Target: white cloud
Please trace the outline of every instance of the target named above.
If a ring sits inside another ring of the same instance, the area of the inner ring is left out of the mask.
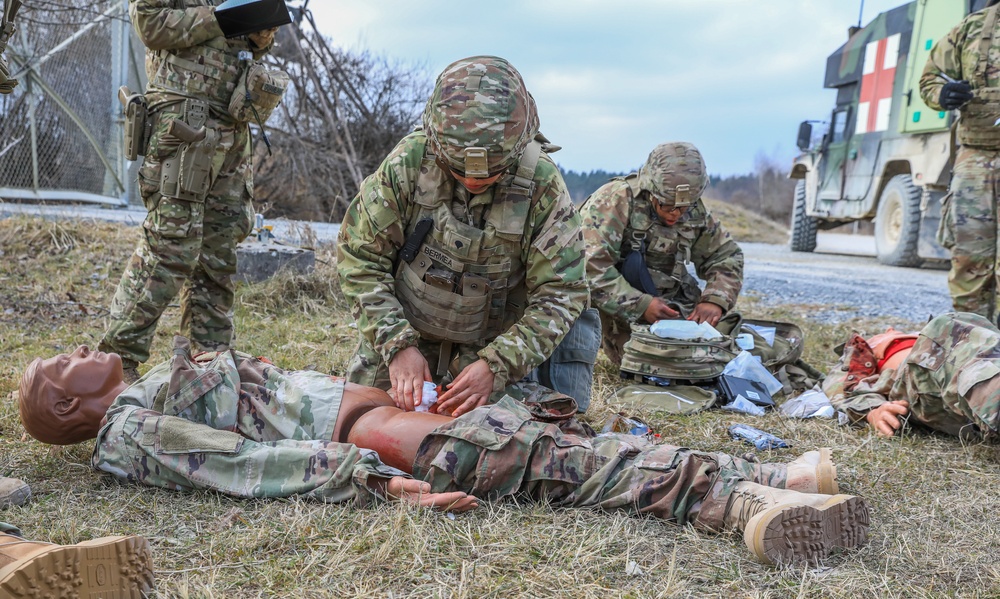
[[[669,139],[685,139],[700,145],[713,173],[749,172],[757,151],[773,153],[778,146],[790,157],[799,120],[825,117],[832,107],[834,92],[821,88],[827,56],[847,40],[847,28],[857,22],[859,2],[844,0],[542,0],[509,0],[503,3],[459,2],[452,0],[321,0],[310,5],[320,28],[342,46],[370,51],[409,63],[426,65],[430,78],[455,59],[476,54],[495,54],[507,58],[520,70],[538,102],[545,133],[565,148],[554,157],[565,167],[577,170],[624,170],[636,167],[656,144]],[[866,0],[865,23],[879,12],[904,3],[900,0]]]

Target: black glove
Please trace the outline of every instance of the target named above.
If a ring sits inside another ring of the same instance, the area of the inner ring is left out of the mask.
[[[972,99],[973,95],[971,85],[966,81],[954,81],[943,84],[939,98],[939,103],[944,109],[949,110],[958,109]]]

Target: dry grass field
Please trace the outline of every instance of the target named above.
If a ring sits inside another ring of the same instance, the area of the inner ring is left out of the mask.
[[[708,536],[665,522],[592,511],[558,509],[532,503],[502,502],[456,518],[392,504],[362,509],[295,500],[246,501],[210,493],[183,494],[119,484],[90,470],[91,445],[51,448],[25,437],[12,398],[21,369],[34,357],[71,349],[80,343],[96,344],[106,325],[108,303],[139,230],[110,224],[14,218],[0,221],[0,439],[0,473],[30,481],[35,499],[26,506],[0,512],[0,519],[20,526],[29,537],[62,544],[106,535],[132,533],[147,536],[152,543],[159,597],[463,597],[474,598],[533,597],[598,598],[623,597],[1000,597],[1000,458],[995,448],[927,434],[888,439],[823,421],[791,421],[774,414],[742,418],[717,410],[672,420],[644,413],[664,439],[681,445],[743,454],[748,448],[729,439],[724,430],[734,421],[748,422],[786,438],[794,448],[760,454],[763,461],[786,460],[818,446],[833,446],[843,489],[870,499],[873,525],[869,544],[859,551],[838,556],[821,568],[772,569],[753,562],[739,535]],[[351,318],[337,284],[333,252],[323,246],[317,270],[309,276],[283,276],[238,290],[236,346],[251,353],[269,355],[278,365],[342,373],[356,340]],[[807,360],[823,370],[834,364],[832,349],[853,327],[871,333],[888,322],[866,321],[833,326],[810,324],[808,304],[769,310],[751,299],[740,301],[744,314],[796,321],[807,331]],[[617,408],[605,400],[619,383],[609,363],[602,356],[595,385],[596,398],[587,419],[598,425]],[[160,325],[152,360],[164,360],[179,311],[171,307]]]

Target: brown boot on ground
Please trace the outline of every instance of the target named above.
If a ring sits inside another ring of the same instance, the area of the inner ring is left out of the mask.
[[[866,502],[860,497],[845,495],[808,494],[789,490],[776,489],[748,482],[741,482],[735,487],[724,517],[727,526],[743,531],[745,544],[765,564],[780,564],[801,563],[818,564],[836,550],[860,547],[866,542],[869,528],[869,514]]]
[[[24,505],[30,499],[31,495],[30,487],[21,480],[12,478],[0,477],[0,508]]]
[[[833,495],[839,494],[839,486],[836,479],[837,471],[831,459],[832,452],[831,448],[822,448],[819,450],[809,451],[787,464],[787,479],[785,488],[803,493],[815,493]]]
[[[57,597],[61,599],[83,597],[114,597],[120,599],[140,599],[149,595],[153,588],[153,573],[150,549],[146,539],[136,536],[122,536],[106,537],[67,546],[27,541],[17,536],[0,533],[0,597],[9,598],[36,597]]]

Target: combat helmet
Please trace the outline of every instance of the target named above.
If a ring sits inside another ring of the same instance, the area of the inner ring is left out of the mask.
[[[518,71],[505,59],[492,56],[475,56],[457,61],[448,66],[437,78],[434,90],[427,103],[422,116],[423,129],[426,133],[431,151],[448,167],[468,177],[486,178],[502,172],[517,162],[522,152],[538,132],[539,124],[536,106]]]
[[[656,202],[682,208],[686,208],[699,198],[708,184],[708,177],[704,161],[698,149],[692,144],[685,142],[669,142],[656,146],[639,172],[638,181],[640,189],[649,192]]]

